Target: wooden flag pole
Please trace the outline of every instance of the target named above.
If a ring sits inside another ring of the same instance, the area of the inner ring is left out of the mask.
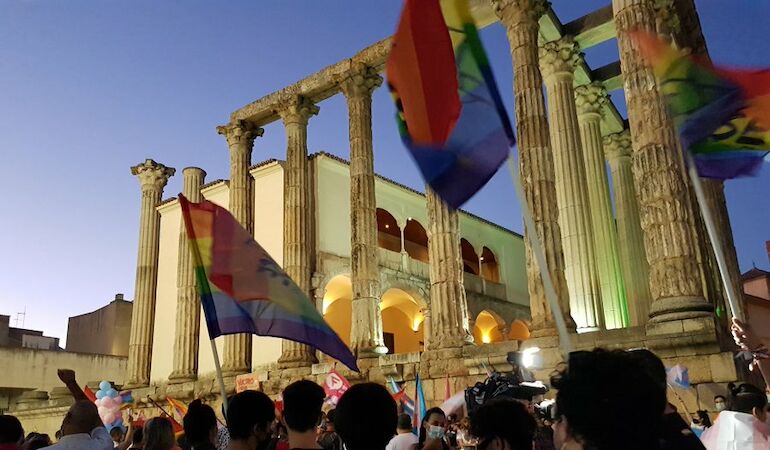
[[[530,231],[526,233],[531,245],[532,252],[540,272],[543,283],[545,295],[550,306],[559,336],[560,344],[565,360],[568,360],[569,355],[573,350],[572,344],[568,333],[564,316],[559,303],[548,267],[542,242],[537,230],[532,213],[528,204],[521,181],[520,174],[512,155],[507,160],[508,166],[514,186],[514,190],[519,200],[520,205],[526,228]]]
[[[738,295],[733,284],[730,279],[726,260],[722,246],[717,234],[711,211],[706,201],[701,182],[694,159],[689,152],[685,152],[688,166],[688,173],[693,185],[697,201],[700,207],[707,233],[712,245],[723,285],[724,285],[727,296],[728,304],[731,310],[732,316],[740,320],[744,320],[743,313],[741,309]]]
[[[214,362],[215,363],[216,375],[220,389],[221,395],[222,397],[223,413],[226,422],[227,419],[228,401],[220,362],[217,348],[215,343],[215,339],[210,339]]]

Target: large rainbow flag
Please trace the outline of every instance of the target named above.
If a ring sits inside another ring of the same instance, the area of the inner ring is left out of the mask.
[[[722,68],[690,57],[675,49],[654,35],[636,30],[632,35],[654,72],[679,136],[683,148],[691,153],[701,177],[725,179],[754,175],[761,168],[762,162],[770,149],[770,70],[746,70]]]
[[[405,0],[403,11],[393,42],[386,69],[388,85],[397,107],[396,119],[402,139],[415,160],[426,182],[446,203],[455,208],[463,204],[487,183],[507,157],[515,142],[512,129],[489,64],[466,0],[444,0],[444,11],[438,0]]]
[[[355,358],[349,349],[325,321],[305,294],[227,210],[211,202],[191,203],[181,193],[179,198],[188,237],[196,266],[195,270],[198,288],[210,338],[231,334],[244,333],[277,337],[307,344],[338,360],[351,369],[358,371]]]

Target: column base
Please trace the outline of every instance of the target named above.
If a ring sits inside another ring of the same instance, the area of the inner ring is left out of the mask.
[[[180,384],[184,383],[197,381],[197,375],[193,374],[185,373],[180,373],[172,372],[168,380],[169,384]]]
[[[306,367],[310,367],[318,362],[314,355],[300,352],[294,352],[290,353],[282,354],[278,361],[278,367],[282,369]]]
[[[650,317],[647,324],[663,322],[709,317],[713,317],[713,307],[703,297],[693,296],[682,296],[680,297],[671,297],[657,300],[653,302],[650,308]]]
[[[222,371],[222,376],[225,378],[233,378],[239,375],[250,373],[248,368],[226,368],[228,369],[223,368]]]
[[[150,385],[149,380],[143,381],[130,380],[125,384],[122,387],[123,390],[137,389],[140,388],[149,387]]]
[[[716,327],[713,316],[711,313],[700,317],[662,321],[655,322],[651,320],[646,327],[646,335],[651,336],[669,334],[708,334],[716,334]]]

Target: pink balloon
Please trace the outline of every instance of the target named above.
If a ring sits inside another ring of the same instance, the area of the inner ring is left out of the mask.
[[[114,422],[115,420],[115,416],[114,412],[110,412],[103,417],[102,418],[103,423],[110,424]]]

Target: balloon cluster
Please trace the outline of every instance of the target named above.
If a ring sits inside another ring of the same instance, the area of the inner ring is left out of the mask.
[[[108,381],[101,381],[99,385],[99,390],[95,393],[96,399],[95,403],[98,409],[99,415],[108,431],[116,427],[123,428],[123,418],[120,410],[124,403],[130,403],[132,400],[130,392],[121,394],[115,389],[111,385]]]

